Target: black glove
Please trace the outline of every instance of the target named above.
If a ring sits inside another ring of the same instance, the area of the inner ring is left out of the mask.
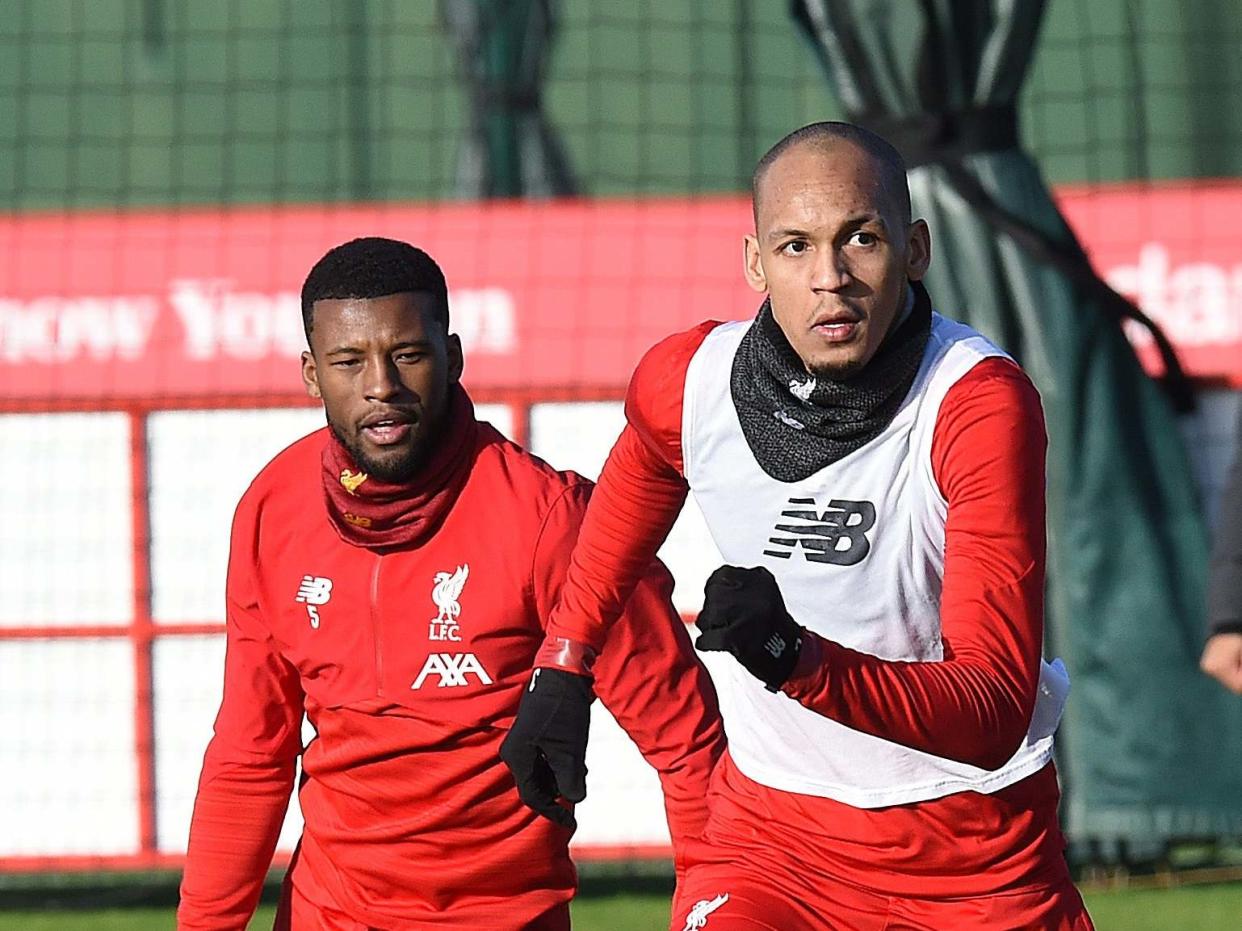
[[[571,803],[581,802],[586,796],[586,749],[590,717],[590,705],[594,697],[590,678],[554,668],[536,667],[533,672],[530,684],[521,698],[513,725],[500,747],[500,757],[512,772],[521,801],[538,813],[571,830],[577,829],[572,809],[556,802],[559,795]]]
[[[694,646],[701,651],[723,651],[731,653],[744,667],[763,682],[769,691],[776,692],[792,673],[800,653],[802,628],[788,615],[776,580],[766,568],[742,568],[726,565],[715,570],[706,582],[704,605],[696,621],[700,634]]]

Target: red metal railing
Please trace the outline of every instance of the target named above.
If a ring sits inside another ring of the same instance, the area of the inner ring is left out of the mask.
[[[133,659],[133,753],[137,788],[138,848],[134,853],[101,855],[67,854],[0,856],[0,873],[81,872],[112,870],[180,869],[184,864],[184,855],[159,850],[155,750],[155,701],[152,662],[154,644],[162,638],[224,634],[224,622],[213,620],[158,623],[152,613],[151,541],[148,420],[152,413],[179,410],[240,410],[257,408],[311,406],[301,394],[253,399],[253,404],[225,398],[155,398],[111,402],[56,399],[44,402],[0,400],[0,413],[121,412],[128,417],[132,564],[132,613],[127,623],[55,624],[41,625],[37,623],[0,627],[0,641],[107,639],[128,639]],[[619,400],[618,392],[567,390],[530,392],[486,391],[477,393],[476,402],[507,404],[512,414],[511,438],[525,446],[529,442],[530,408],[534,402]],[[587,845],[574,845],[575,856],[583,860],[644,859],[669,857],[671,851],[664,845]],[[287,865],[289,853],[277,852],[275,866]]]

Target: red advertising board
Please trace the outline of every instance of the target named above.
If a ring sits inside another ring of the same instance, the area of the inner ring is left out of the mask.
[[[701,199],[416,205],[344,205],[18,215],[0,216],[0,399],[18,401],[197,397],[227,395],[288,396],[299,391],[297,358],[303,346],[298,289],[311,264],[330,246],[358,235],[387,235],[421,244],[442,263],[450,283],[453,324],[467,348],[467,384],[490,390],[617,391],[643,350],[663,336],[707,318],[739,318],[752,314],[758,299],[741,281],[741,238],[751,222],[745,197]],[[1223,182],[1156,187],[1121,187],[1060,192],[1060,203],[1101,272],[1165,326],[1191,375],[1242,383],[1242,183]]]
[[[1242,387],[1242,181],[1172,183],[1146,187],[1114,186],[1058,191],[1058,202],[1101,275],[1118,291],[1132,298],[1162,328],[1175,347],[1182,366],[1192,376]],[[1161,371],[1158,355],[1145,329],[1127,325],[1127,331],[1150,372]]]
[[[298,291],[309,268],[328,247],[359,235],[387,235],[418,243],[440,261],[450,284],[453,325],[467,349],[467,383],[476,388],[589,389],[621,387],[642,350],[663,336],[705,318],[747,314],[755,303],[740,280],[741,237],[749,211],[743,200],[730,198],[705,201],[290,207],[164,212],[12,216],[0,219],[0,395],[9,398],[100,398],[280,393],[300,391],[297,358],[304,347]]]

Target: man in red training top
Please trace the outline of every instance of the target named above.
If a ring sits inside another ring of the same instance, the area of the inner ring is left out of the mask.
[[[707,581],[698,641],[719,693],[730,746],[712,781],[708,827],[691,853],[674,911],[674,930],[1087,929],[1092,926],[1064,863],[1051,744],[1068,687],[1062,666],[1040,662],[1044,560],[1044,427],[1038,394],[1015,363],[978,333],[935,313],[921,281],[931,260],[929,228],[912,217],[904,164],[889,143],[849,123],[816,123],[785,137],[758,163],[754,178],[755,233],[745,238],[745,278],[768,297],[754,321],[702,325],[659,343],[638,365],[626,399],[627,424],[603,471],[537,662],[538,676],[502,749],[524,796],[545,805],[548,791],[581,798],[585,715],[573,707],[592,670],[587,664],[691,491],[726,562]]]
[[[355,240],[329,251],[312,269],[301,294],[309,348],[301,365],[308,393],[324,403],[328,426],[290,446],[263,469],[242,498],[234,519],[227,584],[227,647],[223,700],[205,758],[191,828],[177,924],[183,929],[244,929],[254,910],[292,790],[296,759],[303,755],[299,799],[306,826],[284,886],[277,929],[567,929],[576,874],[566,847],[575,824],[571,808],[549,805],[540,816],[522,804],[497,749],[511,724],[582,519],[591,485],[577,475],[555,471],[478,420],[459,380],[463,365],[459,338],[449,332],[446,280],[432,258],[406,243],[373,238]],[[595,669],[594,690],[660,775],[675,852],[703,829],[708,775],[724,747],[714,696],[670,601],[671,577],[650,560],[625,616],[612,628]],[[299,736],[304,711],[317,733],[304,750]]]

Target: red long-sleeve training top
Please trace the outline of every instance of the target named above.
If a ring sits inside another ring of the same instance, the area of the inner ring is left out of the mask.
[[[293,784],[303,710],[317,732],[303,754],[299,798],[306,825],[290,879],[304,896],[379,928],[485,928],[518,926],[571,898],[576,882],[565,831],[522,805],[497,749],[511,723],[552,605],[557,598],[592,486],[578,476],[557,472],[481,423],[470,477],[437,533],[426,544],[382,555],[344,542],[330,525],[320,482],[324,430],[297,442],[263,470],[240,502],[233,527],[227,589],[227,651],[223,700],[204,764],[194,811],[178,921],[180,929],[244,928],[255,906]],[[649,564],[625,615],[613,626],[595,668],[597,695],[659,773],[675,850],[703,829],[708,776],[724,745],[713,690],[668,599],[672,579],[659,563]]]
[[[1017,748],[1031,719],[1040,664],[1045,554],[1044,458],[1047,439],[1038,394],[1016,364],[1000,356],[981,361],[950,388],[940,407],[931,445],[935,481],[948,503],[940,618],[945,657],[941,662],[889,662],[807,633],[802,657],[784,692],[807,707],[855,729],[938,756],[992,769],[1003,764]],[[688,364],[714,324],[710,322],[666,340],[651,350],[635,372],[626,401],[627,425],[608,458],[584,523],[560,601],[548,623],[549,634],[598,644],[629,593],[637,570],[665,538],[688,493],[681,453],[682,405]],[[915,872],[945,867],[968,875],[983,862],[1021,878],[1040,868],[1041,856],[1062,844],[1055,820],[1056,782],[1052,766],[990,796],[969,792],[887,809],[857,810],[830,799],[799,796],[799,818],[816,811],[815,821],[832,826],[832,846],[866,845],[868,858],[847,855],[840,865],[843,874],[871,886],[878,874],[910,872],[912,849],[932,857]],[[1040,850],[1040,857],[1011,856]],[[951,834],[961,824],[963,837]]]

